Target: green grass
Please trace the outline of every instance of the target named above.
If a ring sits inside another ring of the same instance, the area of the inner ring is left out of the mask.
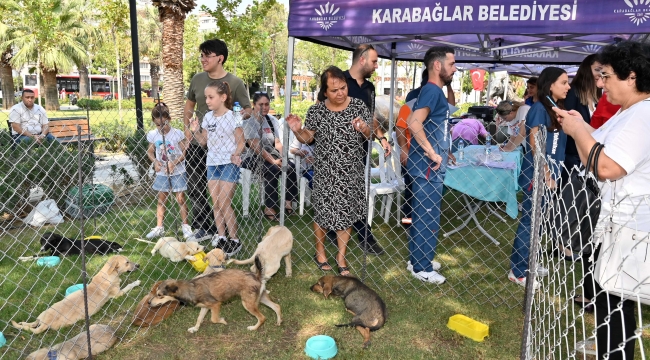
[[[174,264],[158,255],[152,257],[149,252],[152,246],[131,239],[145,235],[155,219],[155,206],[152,193],[139,191],[132,204],[117,205],[106,215],[86,221],[85,234],[98,234],[124,245],[124,254],[141,265],[138,271],[122,276],[122,286],[140,278],[142,285],[121,298],[111,300],[91,319],[92,323],[109,324],[116,328],[121,341],[96,359],[303,359],[305,340],[316,334],[330,335],[337,341],[340,359],[519,359],[523,321],[522,305],[524,290],[506,280],[509,257],[516,221],[498,222],[479,212],[480,221],[494,225],[486,229],[502,243],[498,246],[479,235],[473,226],[447,238],[440,237],[437,258],[442,264],[447,283],[440,286],[424,284],[412,278],[405,269],[408,253],[406,232],[393,219],[386,225],[377,216],[372,232],[388,253],[379,257],[364,257],[352,239],[347,258],[353,273],[378,292],[387,304],[389,315],[386,325],[372,334],[372,347],[362,350],[362,338],[355,329],[334,327],[351,319],[340,299],[326,299],[308,289],[322,274],[312,260],[314,251],[310,212],[301,217],[296,214],[286,220],[294,235],[293,278],[284,278],[284,266],[268,284],[272,299],[282,306],[283,325],[275,326],[275,313],[261,305],[261,309],[268,321],[255,333],[245,329],[256,321],[235,299],[222,307],[222,315],[228,322],[227,326],[211,324],[206,318],[198,334],[188,334],[187,329],[195,324],[199,309],[186,306],[158,326],[149,329],[130,327],[134,307],[156,280],[170,278],[191,278],[197,274],[186,261]],[[8,320],[32,320],[52,303],[61,300],[67,287],[80,281],[80,258],[68,257],[55,269],[42,269],[31,263],[17,263],[14,258],[37,252],[39,235],[53,227],[37,230],[22,226],[0,234],[0,329],[8,338],[8,346],[0,349],[0,358],[17,358],[35,350],[70,338],[83,330],[83,321],[73,326],[39,335],[17,331],[9,326]],[[270,223],[262,219],[259,204],[252,203],[249,218],[239,217],[240,235],[246,245],[239,257],[248,257]],[[490,325],[490,335],[483,343],[475,342],[446,328],[448,317],[459,313]],[[459,220],[447,214],[459,213],[462,207],[455,192],[447,192],[443,209],[443,232],[458,225]],[[70,237],[79,237],[78,223],[67,221],[55,230]],[[92,277],[108,258],[94,255],[88,262],[88,272]],[[567,269],[559,269],[553,281],[578,281],[565,276]],[[167,215],[166,228],[172,228],[177,219]],[[239,190],[234,201],[236,209],[241,209]],[[333,263],[334,246],[328,245],[327,250]],[[587,315],[586,320],[593,323],[593,316]],[[367,275],[361,269],[366,261]],[[176,212],[173,204],[169,214]]]

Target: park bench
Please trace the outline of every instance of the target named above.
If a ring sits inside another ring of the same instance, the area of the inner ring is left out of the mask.
[[[88,118],[85,116],[71,116],[69,117],[63,117],[49,118],[49,132],[62,144],[66,144],[75,143],[79,140],[84,143],[90,142],[92,147],[93,142],[103,140],[103,138],[98,138],[93,135],[90,126]],[[77,129],[77,125],[81,127],[81,138],[80,140]]]

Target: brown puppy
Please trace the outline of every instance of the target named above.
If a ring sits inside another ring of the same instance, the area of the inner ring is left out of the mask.
[[[54,350],[57,352],[56,360],[69,360],[86,359],[88,355],[88,340],[86,331],[84,331],[71,339],[47,348],[43,348],[28,355],[26,360],[47,360],[52,358],[47,355],[49,351]],[[107,325],[92,324],[89,328],[91,340],[91,354],[96,355],[108,349],[118,340],[115,335],[115,330]]]
[[[216,248],[206,254],[203,261],[207,263],[208,265],[202,274],[196,276],[195,278],[204,276],[211,273],[218,272],[225,270],[226,256],[222,249]]]
[[[168,302],[155,307],[150,306],[149,301],[156,297],[158,286],[163,282],[158,280],[154,285],[149,293],[143,297],[143,298],[137,305],[132,323],[132,325],[146,327],[156,325],[171,316],[180,305],[179,301],[175,299],[172,299]]]
[[[260,302],[271,308],[277,314],[277,325],[281,324],[281,311],[279,305],[271,301],[261,281],[262,266],[258,258],[256,261],[257,273],[246,272],[241,270],[229,269],[198,277],[188,281],[184,280],[166,280],[159,285],[156,297],[149,302],[152,307],[165,303],[171,298],[176,299],[185,304],[190,304],[201,308],[196,324],[187,330],[191,333],[197,332],[208,310],[211,310],[211,321],[215,323],[228,324],[225,320],[219,317],[221,304],[235,296],[239,296],[245,309],[257,318],[257,324],[248,327],[248,330],[257,330],[265,321],[265,317],[258,309]]]
[[[120,274],[133,271],[139,267],[139,265],[130,261],[124,256],[120,255],[116,255],[111,257],[98,273],[92,279],[87,287],[88,301],[88,310],[89,316],[93,315],[110,299],[119,297],[125,294],[133,288],[139,285],[141,281],[137,280],[120,290]],[[84,319],[85,315],[84,296],[83,291],[76,291],[53,305],[38,316],[36,321],[30,323],[24,322],[17,323],[12,320],[13,326],[18,329],[22,329],[31,331],[35,334],[41,333],[49,328],[56,330],[65,326],[71,325],[80,320]]]
[[[376,292],[365,285],[359,279],[348,276],[337,276],[327,275],[320,278],[310,289],[314,292],[323,294],[326,299],[331,295],[340,296],[344,301],[347,311],[355,315],[349,324],[340,324],[335,326],[354,326],[360,332],[364,339],[364,349],[370,345],[370,331],[374,331],[379,329],[384,325],[387,315],[386,305]]]

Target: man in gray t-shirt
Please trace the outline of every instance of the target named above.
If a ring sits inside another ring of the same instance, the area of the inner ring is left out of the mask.
[[[234,102],[238,102],[243,109],[243,118],[249,118],[252,110],[248,93],[242,80],[227,72],[223,67],[228,55],[227,44],[218,39],[204,41],[200,46],[200,59],[204,72],[196,74],[191,81],[184,110],[185,135],[189,139],[193,139],[189,129],[189,124],[196,111],[196,115],[200,122],[209,110],[205,101],[204,90],[211,81],[225,82],[229,84]],[[186,152],[186,170],[188,182],[188,196],[192,204],[192,227],[195,231],[193,236],[187,240],[194,241],[209,240],[217,231],[214,221],[212,206],[207,190],[206,150],[193,140]]]

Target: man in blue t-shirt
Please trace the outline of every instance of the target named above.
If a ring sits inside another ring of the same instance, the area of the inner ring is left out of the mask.
[[[413,180],[412,215],[412,225],[410,229],[410,261],[408,267],[415,277],[423,281],[438,284],[444,283],[446,279],[437,272],[441,265],[433,260],[440,226],[440,213],[443,189],[443,184],[449,153],[450,136],[448,127],[449,107],[442,88],[451,82],[456,71],[454,53],[454,49],[447,46],[431,47],[425,55],[424,61],[429,77],[429,82],[423,86],[417,99],[413,106],[413,111],[407,120],[409,132],[413,135],[408,158],[407,171]]]

